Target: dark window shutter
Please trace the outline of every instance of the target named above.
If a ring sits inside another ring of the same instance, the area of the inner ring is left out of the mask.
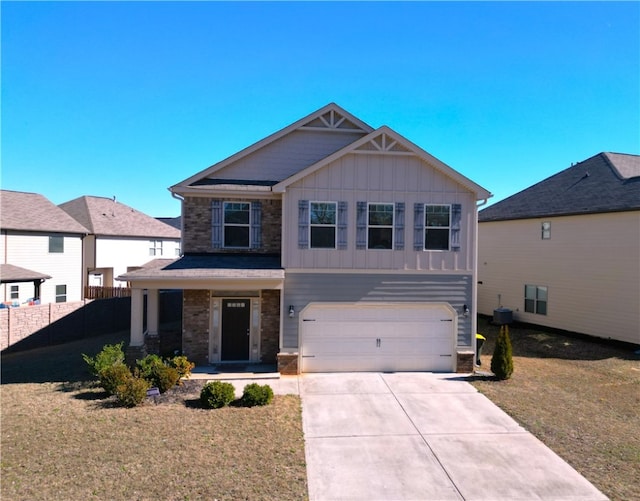
[[[299,204],[298,209],[299,209],[298,220],[298,247],[301,249],[307,249],[309,246],[309,200],[299,200]]]
[[[250,247],[253,249],[258,249],[262,246],[261,229],[261,217],[262,211],[261,202],[255,201],[251,203],[251,218],[250,241]]]
[[[454,251],[459,251],[461,246],[460,245],[461,219],[462,213],[461,208],[461,204],[452,204],[451,209],[451,249]]]
[[[414,203],[414,250],[419,251],[424,250],[425,223],[424,216],[424,204],[420,203]]]
[[[218,249],[222,248],[222,200],[212,200],[212,249]]]
[[[337,248],[341,250],[347,249],[347,228],[348,230],[347,211],[348,204],[346,201],[338,202],[338,214],[337,221],[338,225],[337,234]]]
[[[367,202],[359,201],[357,204],[357,214],[356,237],[356,249],[366,249],[367,241]]]
[[[405,208],[405,202],[399,202],[395,204],[394,227],[394,250],[404,250],[404,230]]]

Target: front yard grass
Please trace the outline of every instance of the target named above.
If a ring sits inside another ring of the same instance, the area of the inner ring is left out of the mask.
[[[634,353],[633,347],[573,336],[564,335],[529,326],[516,325],[510,328],[514,359],[514,373],[510,380],[493,381],[480,377],[473,382],[474,386],[536,436],[612,500],[626,501],[640,498],[640,357]],[[481,370],[490,371],[491,356],[499,328],[480,318],[478,331],[487,338],[483,353]]]

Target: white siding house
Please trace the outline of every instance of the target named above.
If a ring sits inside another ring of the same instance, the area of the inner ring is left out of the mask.
[[[472,371],[475,336],[477,203],[485,201],[492,194],[386,126],[374,129],[335,104],[329,104],[265,139],[169,188],[182,199],[183,257],[175,261],[157,261],[120,277],[133,286],[131,348],[143,350],[146,343],[140,307],[143,289],[183,288],[183,352],[197,363],[254,362],[277,363],[281,373],[321,371],[379,370]],[[156,335],[157,319],[148,318],[149,333]]]
[[[600,153],[480,212],[478,286],[479,312],[490,316],[497,307],[512,309],[514,320],[605,338],[640,344],[640,156],[611,153]]]
[[[40,194],[1,190],[0,195],[1,210],[0,261],[4,265],[20,268],[24,271],[17,272],[15,268],[2,268],[12,278],[1,277],[0,302],[21,305],[37,298],[43,303],[77,301],[82,299],[82,245],[87,229]],[[43,275],[51,278],[45,279],[36,278]]]
[[[59,207],[88,229],[89,234],[85,239],[83,273],[83,285],[110,287],[125,285],[113,279],[119,275],[138,268],[153,258],[174,258],[180,255],[180,230],[155,219],[113,199],[90,196],[83,196],[60,205]]]

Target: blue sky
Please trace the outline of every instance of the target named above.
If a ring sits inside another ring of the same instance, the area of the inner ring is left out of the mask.
[[[333,101],[375,128],[385,124],[493,193],[495,202],[601,151],[640,154],[640,2],[368,2],[260,3],[238,2],[2,2],[2,189],[39,192],[57,204],[85,195],[113,197],[152,216],[179,216],[180,207],[167,188]]]

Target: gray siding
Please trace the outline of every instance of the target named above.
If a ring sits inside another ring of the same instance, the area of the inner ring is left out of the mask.
[[[472,275],[381,274],[311,273],[286,273],[283,302],[286,312],[292,304],[296,313],[293,319],[285,315],[283,322],[283,349],[298,348],[298,314],[309,302],[345,302],[368,301],[393,302],[447,302],[459,313],[457,347],[471,347],[472,317],[462,317],[462,310],[464,305],[472,306]]]

